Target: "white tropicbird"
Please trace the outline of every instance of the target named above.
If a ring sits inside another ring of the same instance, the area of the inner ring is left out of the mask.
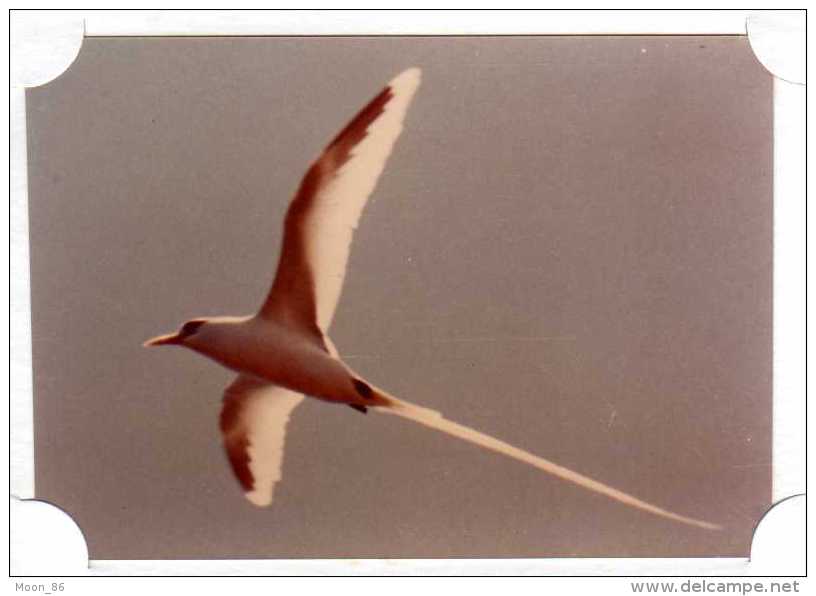
[[[403,119],[420,82],[421,71],[414,67],[399,74],[332,140],[305,175],[286,215],[282,248],[275,280],[259,312],[253,316],[199,318],[188,321],[177,332],[147,340],[144,346],[179,345],[194,350],[239,373],[225,392],[220,421],[224,444],[231,466],[249,501],[258,506],[270,505],[281,473],[286,427],[292,412],[305,395],[351,407],[365,414],[369,408],[405,418],[512,458],[630,506],[683,523],[709,529],[720,529],[717,525],[668,511],[473,429],[445,419],[440,413],[396,398],[364,381],[343,362],[326,334],[339,299],[353,233],[365,205],[402,130]]]

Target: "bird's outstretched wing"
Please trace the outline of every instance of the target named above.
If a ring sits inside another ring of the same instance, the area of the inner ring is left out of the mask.
[[[249,501],[258,506],[270,505],[272,501],[275,485],[281,478],[286,429],[292,411],[303,399],[302,395],[242,373],[225,391],[220,424],[225,449],[232,468]]]
[[[373,190],[396,141],[402,130],[402,124],[408,107],[420,81],[420,70],[412,67],[398,75],[336,136],[306,173],[286,215],[283,244],[276,277],[259,315],[320,335],[329,327],[341,292],[352,236],[367,200]]]
[[[681,523],[709,530],[718,530],[723,529],[719,525],[682,515],[657,506],[543,458],[474,429],[446,419],[438,412],[397,399],[378,389],[374,389],[376,397],[388,404],[383,407],[375,407],[375,411],[393,414],[506,456],[534,467],[545,472],[631,507]]]

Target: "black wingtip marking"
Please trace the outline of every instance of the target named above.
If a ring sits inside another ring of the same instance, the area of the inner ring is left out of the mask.
[[[359,412],[364,413],[362,414],[367,414],[368,408],[365,406],[360,405],[356,404],[349,404],[349,406]]]
[[[228,439],[225,443],[227,455],[236,477],[245,492],[253,491],[255,482],[254,477],[250,468],[250,458],[248,450],[249,442],[245,437],[240,437],[236,439]]]

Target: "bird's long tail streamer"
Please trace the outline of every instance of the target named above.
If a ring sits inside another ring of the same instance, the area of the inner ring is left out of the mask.
[[[373,408],[379,412],[388,413],[401,417],[528,464],[550,474],[630,506],[671,520],[709,530],[721,530],[721,526],[675,513],[654,505],[562,466],[471,428],[446,419],[438,412],[403,401],[378,390],[377,398],[385,406]]]

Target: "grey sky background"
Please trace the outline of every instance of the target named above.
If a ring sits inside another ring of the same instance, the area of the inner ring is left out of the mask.
[[[745,37],[618,37],[328,38],[88,38],[75,64],[56,81],[27,92],[35,409],[36,495],[66,508],[87,535],[91,558],[677,556],[747,555],[753,527],[771,502],[772,79],[755,60]],[[620,505],[508,459],[400,420],[309,400],[295,412],[289,429],[283,481],[269,510],[245,503],[222,452],[216,421],[230,373],[188,351],[142,349],[141,342],[198,315],[249,313],[259,306],[275,270],[285,206],[310,162],[350,117],[393,76],[410,65],[423,68],[423,81],[397,146],[360,222],[331,336],[349,363],[373,384],[670,510],[724,524],[723,533],[689,528]]]

